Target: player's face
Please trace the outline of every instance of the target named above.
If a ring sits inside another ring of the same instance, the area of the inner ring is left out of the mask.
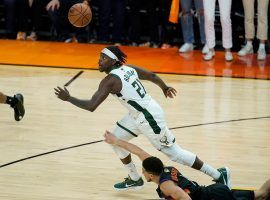
[[[102,53],[101,52],[100,57],[98,62],[99,66],[99,71],[101,72],[108,71],[110,68],[111,67],[115,64],[115,61],[106,55]]]
[[[152,181],[151,176],[143,167],[142,169],[142,173],[144,176],[147,182],[151,182]]]

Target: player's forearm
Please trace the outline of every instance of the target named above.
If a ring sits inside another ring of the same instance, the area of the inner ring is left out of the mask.
[[[74,97],[70,96],[67,101],[76,106],[83,109],[93,112],[95,109],[91,102],[91,100],[84,100],[78,99]]]
[[[153,74],[150,79],[150,81],[154,83],[160,87],[164,92],[168,87],[162,79],[157,75],[153,73]]]
[[[150,157],[150,155],[143,150],[137,146],[128,142],[118,139],[115,144],[116,145],[128,151],[133,154],[137,155],[142,161],[148,157]]]

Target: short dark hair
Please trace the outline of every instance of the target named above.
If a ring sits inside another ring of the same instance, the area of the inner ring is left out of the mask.
[[[127,55],[120,50],[118,46],[109,46],[105,48],[109,49],[114,55],[115,53],[115,56],[120,60],[118,61],[117,61],[116,65],[120,66],[124,64],[126,62],[127,56]]]
[[[143,159],[142,165],[145,170],[149,173],[152,173],[154,175],[160,175],[162,172],[164,168],[164,166],[162,162],[159,158],[152,156],[153,157],[149,157],[144,160]]]

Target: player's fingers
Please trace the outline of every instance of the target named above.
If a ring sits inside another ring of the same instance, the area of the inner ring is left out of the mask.
[[[178,92],[173,88],[172,87],[172,92],[175,94]]]
[[[170,94],[170,95],[175,96],[176,96],[176,90],[172,88],[168,91]]]
[[[176,91],[173,90],[172,92],[173,96],[176,96]]]
[[[54,88],[55,92],[59,93],[60,91],[56,88]]]
[[[65,86],[64,88],[65,92],[69,93],[69,92],[66,88]]]
[[[65,91],[60,87],[58,85],[57,89],[58,88],[60,92]]]

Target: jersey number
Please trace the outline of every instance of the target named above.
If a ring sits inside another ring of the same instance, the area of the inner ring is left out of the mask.
[[[143,86],[139,80],[137,78],[132,84],[132,85],[136,90],[140,97],[143,98],[145,96],[146,92]]]

